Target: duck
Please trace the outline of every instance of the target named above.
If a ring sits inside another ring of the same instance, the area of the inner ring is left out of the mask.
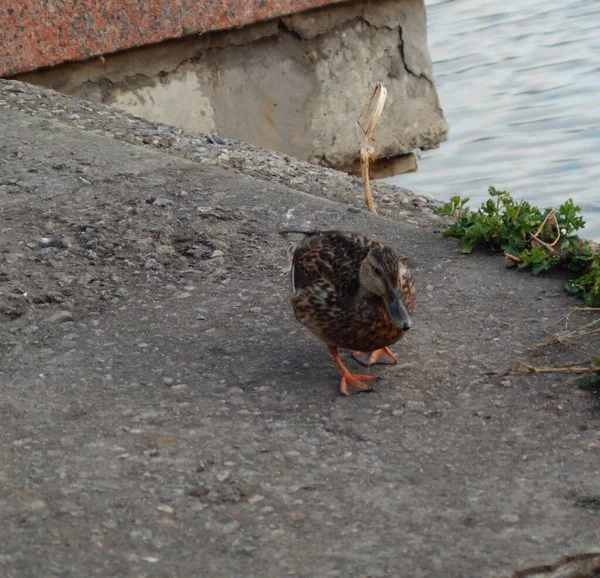
[[[285,234],[301,234],[303,238],[287,252],[291,262],[290,283],[291,303],[296,319],[326,345],[341,374],[340,391],[343,395],[373,390],[365,382],[376,380],[374,376],[351,373],[340,358],[339,349],[354,350],[353,358],[365,366],[377,364],[397,364],[397,359],[388,347],[401,339],[412,326],[412,314],[415,301],[415,286],[412,272],[403,259],[382,242],[356,233],[341,231],[281,231]]]

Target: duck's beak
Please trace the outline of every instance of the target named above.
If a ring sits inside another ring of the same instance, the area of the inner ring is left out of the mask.
[[[397,289],[393,288],[388,291],[388,300],[390,313],[393,320],[398,327],[405,331],[411,328],[412,324],[412,321],[408,312],[404,304],[401,296]]]

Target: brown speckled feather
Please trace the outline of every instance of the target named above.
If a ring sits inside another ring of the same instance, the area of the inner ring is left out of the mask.
[[[383,255],[382,266],[388,270],[389,278],[398,279],[397,286],[410,313],[414,306],[414,284],[411,272],[392,251],[380,242],[356,234],[334,231],[307,233],[293,253],[291,276],[292,302],[296,318],[325,343],[338,347],[367,351],[376,350],[395,343],[404,333],[392,320],[381,297],[362,291],[359,281],[359,272],[362,263],[374,246]]]

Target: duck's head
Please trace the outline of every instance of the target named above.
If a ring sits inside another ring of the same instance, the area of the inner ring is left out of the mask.
[[[401,329],[405,331],[411,328],[412,322],[403,297],[403,286],[409,274],[408,270],[391,249],[387,247],[376,246],[371,249],[361,264],[359,274],[359,283],[364,291],[382,297],[386,307],[394,323]]]

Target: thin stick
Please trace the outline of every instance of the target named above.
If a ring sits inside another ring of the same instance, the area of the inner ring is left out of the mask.
[[[546,216],[542,222],[534,236],[538,236],[542,230],[544,226],[551,216],[553,216],[555,211],[556,211],[557,207],[553,207],[550,211]]]
[[[583,366],[579,366],[572,364],[560,367],[536,367],[529,364],[518,358],[514,361],[526,369],[507,370],[506,374],[526,374],[533,373],[537,374],[554,373],[576,373],[580,374],[591,373],[600,373],[600,367]]]
[[[554,255],[558,255],[558,252],[551,246],[546,243],[540,239],[535,235],[531,233],[530,234],[530,240],[532,239],[552,254]]]
[[[592,330],[583,332],[579,332],[575,337],[578,337],[591,335],[595,334],[600,333],[600,329],[596,329]]]
[[[553,247],[557,244],[561,237],[561,232],[559,224],[555,214],[553,214],[553,217],[554,223],[556,227],[557,233],[557,237],[554,242],[549,245]]]
[[[370,212],[376,215],[378,215],[372,196],[370,186],[369,167],[369,163],[372,158],[369,153],[369,152],[361,149],[360,153],[361,157],[361,173],[364,185],[364,196],[366,204]]]
[[[562,345],[576,349],[580,349],[577,345],[571,341],[587,336],[600,333],[600,329],[598,326],[600,323],[600,317],[584,325],[568,331],[568,324],[572,314],[578,311],[588,312],[593,311],[600,311],[600,308],[582,306],[584,307],[572,307],[570,311],[559,320],[543,329],[545,333],[551,336],[549,340],[528,346],[527,349],[542,348],[547,347],[559,343]],[[560,333],[555,333],[550,329],[554,327],[564,322],[564,330]]]
[[[549,335],[553,335],[553,338],[544,342],[537,343],[526,347],[529,349],[541,348],[550,346],[556,344],[554,343],[559,343],[566,346],[576,347],[572,344],[570,344],[565,341],[563,341],[563,337],[556,336],[548,332]]]
[[[539,347],[544,347],[559,342],[566,345],[565,341],[578,338],[584,336],[600,333],[600,329],[592,329],[590,328],[600,323],[600,318],[583,326],[563,334],[555,334],[551,332],[546,328],[543,330],[553,338],[548,341],[536,344],[531,346],[532,348]]]
[[[560,558],[553,564],[541,565],[517,571],[509,578],[525,578],[536,575],[553,573],[555,576],[555,571],[564,566],[573,562],[578,562],[582,561],[593,560],[587,567],[583,569],[584,574],[575,568],[570,568],[576,570],[577,574],[573,574],[569,569],[569,576],[576,578],[592,578],[596,570],[600,568],[598,559],[600,552],[590,552],[588,553],[577,553],[572,555],[568,555]],[[565,575],[567,574],[561,571],[561,574]],[[582,566],[578,564],[579,570]]]
[[[364,137],[360,152],[361,172],[363,180],[365,201],[369,211],[376,215],[378,214],[371,193],[369,173],[369,162],[374,159],[373,154],[375,151],[375,143],[374,134],[378,126],[387,96],[387,89],[377,82],[364,116],[366,128],[361,124],[359,117],[359,124],[364,133]]]
[[[529,368],[521,370],[520,369],[508,370],[500,375],[516,375],[539,374],[562,373],[572,373],[581,375],[583,374],[600,373],[600,368],[584,367],[544,367],[542,368]]]
[[[572,334],[580,333],[584,330],[589,329],[594,326],[600,323],[600,319],[595,319],[595,320],[573,330],[569,333]]]
[[[548,326],[543,330],[549,333],[548,329],[557,325],[564,321],[564,330],[567,331],[571,315],[578,309],[576,307],[572,307],[571,310],[560,319],[553,324],[552,324]]]
[[[556,387],[563,387],[566,385],[576,381],[580,379],[582,379],[580,375],[575,375],[575,376],[561,382],[556,385]]]
[[[515,216],[515,221],[518,216],[523,205],[524,201],[525,200],[521,200],[517,208],[517,210]]]
[[[504,256],[515,263],[521,263],[522,261],[523,260],[518,257],[513,255],[506,252],[503,252]]]

